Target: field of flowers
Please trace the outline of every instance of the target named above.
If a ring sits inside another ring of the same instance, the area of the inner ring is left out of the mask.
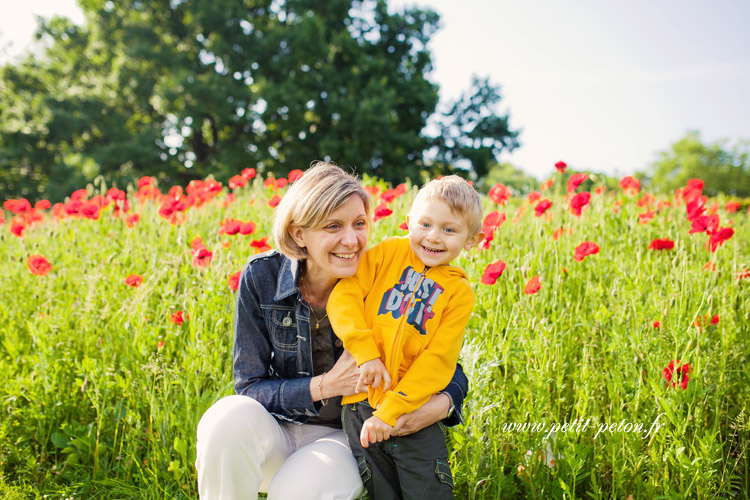
[[[457,498],[747,498],[750,487],[750,369],[750,218],[746,201],[704,198],[698,179],[666,197],[643,192],[637,180],[626,176],[616,189],[606,189],[597,175],[569,174],[561,162],[541,190],[520,198],[498,183],[486,197],[485,242],[455,262],[467,270],[478,297],[460,358],[470,380],[464,425],[448,431]],[[0,498],[195,498],[195,429],[202,413],[217,399],[232,392],[231,367],[232,321],[238,274],[247,258],[274,246],[268,237],[274,208],[301,171],[290,172],[288,178],[263,178],[247,168],[223,186],[211,179],[169,188],[146,176],[124,191],[95,182],[54,207],[48,201],[6,200],[0,213],[0,283]],[[376,205],[371,243],[404,231],[402,224],[416,188],[407,183],[391,188],[374,179],[365,179]]]

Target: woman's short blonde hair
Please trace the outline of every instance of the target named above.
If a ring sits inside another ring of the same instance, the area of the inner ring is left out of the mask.
[[[444,201],[450,208],[452,212],[465,218],[470,238],[482,231],[483,215],[483,208],[481,198],[477,191],[464,179],[456,175],[450,175],[437,179],[431,180],[419,190],[412,206],[416,205],[418,201],[426,199],[438,199]]]
[[[330,215],[344,204],[354,194],[362,199],[369,223],[370,207],[370,198],[356,177],[346,172],[336,165],[326,162],[316,162],[305,172],[301,178],[293,182],[275,211],[272,232],[273,238],[279,251],[291,259],[300,260],[306,258],[306,251],[297,245],[288,230],[292,224],[305,228],[319,229]]]

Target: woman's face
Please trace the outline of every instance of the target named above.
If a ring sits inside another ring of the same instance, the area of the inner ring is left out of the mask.
[[[342,206],[330,214],[320,229],[302,228],[293,225],[290,229],[292,235],[299,246],[304,247],[307,251],[307,271],[309,279],[330,280],[336,280],[354,275],[360,260],[366,248],[368,237],[368,220],[363,201],[358,195],[352,195]]]

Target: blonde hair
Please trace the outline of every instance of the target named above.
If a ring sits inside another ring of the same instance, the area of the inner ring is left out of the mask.
[[[330,214],[342,206],[353,194],[362,198],[369,225],[370,205],[369,196],[355,176],[347,173],[336,165],[326,162],[315,162],[299,179],[293,182],[275,211],[272,230],[273,238],[279,251],[291,259],[300,260],[306,258],[306,250],[298,245],[289,233],[290,224],[295,224],[299,227],[317,229],[321,227]]]
[[[412,205],[413,207],[420,201],[427,199],[436,199],[444,201],[449,207],[453,213],[465,218],[469,232],[470,238],[482,231],[483,211],[482,201],[479,194],[466,180],[456,175],[451,175],[437,179],[433,179],[423,186],[418,192]]]

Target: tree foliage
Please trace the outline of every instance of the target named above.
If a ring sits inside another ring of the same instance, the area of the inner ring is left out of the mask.
[[[121,186],[138,175],[153,175],[167,182],[182,183],[211,174],[222,181],[247,166],[280,175],[318,159],[328,159],[392,181],[413,177],[430,162],[448,172],[463,161],[481,177],[501,150],[516,147],[516,133],[509,130],[506,117],[497,117],[491,110],[501,97],[488,81],[476,82],[473,92],[440,117],[440,136],[433,137],[423,132],[438,103],[438,86],[428,79],[432,66],[428,43],[438,27],[439,15],[430,9],[413,8],[392,14],[385,1],[241,0],[132,0],[126,1],[78,0],[87,20],[82,26],[60,16],[42,22],[37,36],[50,44],[44,55],[0,68],[0,167],[0,193],[14,195],[61,197],[98,175]],[[425,152],[432,148],[434,158],[426,159]]]
[[[652,165],[653,174],[651,180],[654,190],[669,191],[684,186],[691,177],[701,179],[705,182],[703,192],[710,196],[723,193],[750,198],[750,140],[739,141],[734,147],[728,147],[725,141],[708,144],[703,143],[697,131],[690,131],[681,139],[673,144],[668,151],[661,151],[659,160]]]

